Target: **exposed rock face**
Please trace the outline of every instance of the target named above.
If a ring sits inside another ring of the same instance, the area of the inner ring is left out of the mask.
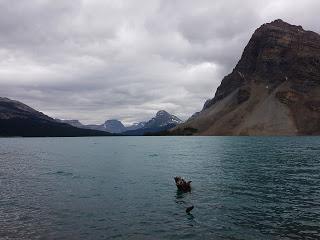
[[[105,131],[113,133],[121,133],[125,131],[126,131],[126,127],[118,120],[107,120],[104,124]]]
[[[105,136],[110,135],[109,133],[84,129],[77,128],[65,123],[60,122],[43,114],[20,102],[8,99],[9,98],[0,98],[0,136],[19,136],[32,137],[55,136],[53,137],[62,136]]]
[[[164,126],[172,124],[178,124],[182,123],[182,120],[175,116],[170,114],[167,112],[163,110],[161,110],[157,112],[155,117],[152,118],[152,119],[145,123],[144,127],[147,128],[161,127]]]
[[[149,121],[140,123],[142,127],[134,130],[130,130],[123,133],[123,134],[128,135],[143,135],[147,133],[154,133],[168,130],[172,128],[181,123],[182,123],[182,120],[175,116],[163,110],[161,110],[157,112],[155,117],[154,117],[150,120]]]
[[[206,103],[203,110],[198,114],[174,130],[173,133],[184,134],[184,128],[195,129],[197,135],[313,135],[320,134],[320,37],[317,33],[306,31],[300,26],[291,25],[280,20],[263,25],[256,30],[245,49],[239,62],[230,74],[224,78],[216,92],[215,97]]]

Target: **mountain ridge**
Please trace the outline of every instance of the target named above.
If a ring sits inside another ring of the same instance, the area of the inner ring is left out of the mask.
[[[18,101],[0,97],[0,136],[5,137],[21,136],[22,137],[62,137],[85,136],[110,136],[111,134],[106,132],[102,132],[93,130],[83,129],[77,128],[65,123],[58,122],[54,119],[32,108],[25,104]]]
[[[120,120],[114,119],[106,120],[104,124],[98,125],[85,125],[81,123],[77,120],[62,120],[56,119],[58,121],[70,124],[70,125],[86,129],[92,129],[102,131],[107,131],[111,133],[115,133],[125,135],[142,135],[147,132],[155,132],[167,130],[174,127],[179,124],[183,122],[183,121],[174,115],[171,114],[164,110],[159,110],[150,120],[137,123],[133,124],[129,126],[124,126]]]
[[[134,130],[130,130],[122,133],[122,134],[127,135],[141,135],[150,134],[158,132],[166,131],[182,123],[183,121],[174,115],[173,115],[169,113],[164,110],[161,110],[156,113],[155,117],[151,118],[149,121],[143,122],[143,127]]]
[[[191,118],[185,123],[175,128],[169,133],[178,135],[188,133],[185,129],[195,129],[192,134],[199,135],[315,135],[320,134],[320,46],[320,35],[311,31],[306,31],[300,26],[294,26],[279,19],[270,23],[264,24],[256,30],[245,48],[239,61],[230,74],[224,77],[213,98],[205,103],[203,110]]]

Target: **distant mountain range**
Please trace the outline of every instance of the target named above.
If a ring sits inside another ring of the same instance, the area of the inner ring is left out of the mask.
[[[83,136],[108,136],[113,135],[107,132],[87,129],[78,128],[64,123],[59,122],[32,108],[20,102],[5,98],[0,98],[0,136],[6,136],[41,137],[60,137]]]
[[[117,134],[126,135],[144,135],[145,133],[149,133],[167,130],[183,122],[179,118],[164,111],[159,111],[151,120],[134,124],[130,126],[126,127],[118,120],[107,120],[104,124],[98,125],[84,125],[77,120],[64,120],[54,119],[18,101],[0,97],[0,136],[45,137],[61,137],[84,136],[109,136]]]
[[[77,120],[62,120],[56,119],[57,121],[69,124],[75,127],[86,129],[96,130],[103,131],[125,135],[143,135],[146,133],[150,133],[168,130],[182,123],[183,121],[177,117],[163,110],[159,110],[153,118],[148,121],[137,123],[127,127],[123,125],[121,121],[113,119],[114,120],[108,120],[104,123],[100,125],[86,125],[82,124]]]
[[[193,115],[189,120],[173,129],[168,133],[174,135],[320,135],[320,35],[314,32],[306,31],[300,26],[291,25],[279,19],[270,23],[263,25],[255,31],[244,51],[240,60],[232,72],[223,79],[213,98],[206,102],[202,111]]]

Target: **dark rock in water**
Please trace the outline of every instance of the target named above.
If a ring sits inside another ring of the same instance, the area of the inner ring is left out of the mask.
[[[186,213],[190,213],[194,208],[193,204],[191,207],[186,208]]]
[[[185,192],[190,192],[191,190],[191,182],[193,181],[189,181],[187,182],[182,178],[178,176],[179,177],[176,177],[174,178],[176,185],[178,189],[179,190]]]

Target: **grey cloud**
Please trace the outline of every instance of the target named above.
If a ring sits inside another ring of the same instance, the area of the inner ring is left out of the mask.
[[[165,109],[183,118],[187,118],[196,111],[200,110],[205,100],[213,95],[223,76],[230,72],[240,57],[243,49],[254,30],[262,24],[280,18],[295,24],[303,25],[307,29],[320,32],[319,1],[275,0],[266,1],[210,0],[193,1],[185,0],[147,0],[133,1],[111,0],[78,0],[68,1],[30,0],[26,1],[14,0],[10,1],[0,0],[0,95],[20,100],[54,117],[69,119],[74,118],[87,123],[97,123],[109,118],[118,118],[127,123],[139,121],[149,118],[159,109]]]

